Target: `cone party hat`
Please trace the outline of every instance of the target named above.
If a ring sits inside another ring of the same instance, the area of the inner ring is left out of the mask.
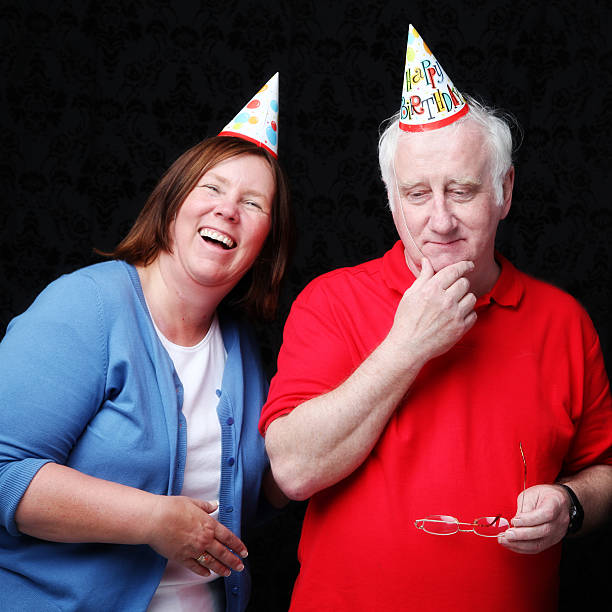
[[[276,73],[226,126],[219,134],[219,136],[233,136],[242,138],[252,142],[264,148],[274,156],[278,158],[278,123],[279,99],[278,95],[279,73]]]
[[[469,108],[461,93],[457,90],[450,79],[414,27],[410,24],[408,35],[400,117],[399,125],[402,130],[416,132],[441,128],[455,121],[468,112]]]

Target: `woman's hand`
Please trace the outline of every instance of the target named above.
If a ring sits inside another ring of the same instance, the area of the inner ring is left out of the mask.
[[[136,545],[147,544],[160,554],[179,563],[202,576],[208,576],[211,570],[223,576],[229,575],[231,570],[241,571],[244,567],[241,559],[248,555],[243,541],[209,515],[217,509],[217,504],[181,496],[158,495],[113,482],[95,478],[63,465],[48,463],[37,472],[19,504],[15,516],[20,531],[31,536],[57,542],[92,542]],[[195,560],[206,554],[202,565]]]
[[[241,571],[245,568],[240,558],[245,558],[248,554],[245,544],[227,528],[209,515],[217,509],[217,504],[181,496],[158,496],[151,519],[150,537],[148,544],[161,555],[182,565],[197,574],[207,576],[213,571],[222,576],[229,576],[232,570]]]

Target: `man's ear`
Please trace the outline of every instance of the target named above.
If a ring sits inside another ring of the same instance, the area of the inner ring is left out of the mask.
[[[514,166],[511,166],[506,175],[503,182],[503,194],[502,213],[499,219],[504,219],[508,214],[510,210],[512,201],[512,195],[514,182],[515,172]]]

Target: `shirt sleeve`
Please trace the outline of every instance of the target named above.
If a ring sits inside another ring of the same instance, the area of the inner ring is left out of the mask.
[[[272,380],[267,401],[263,408],[259,426],[262,436],[273,420],[290,412],[298,405],[312,398],[331,391],[344,381],[358,365],[350,349],[346,331],[349,326],[341,301],[325,280],[317,279],[307,286],[294,302],[284,329],[282,346],[279,353],[277,373]]]
[[[565,459],[563,473],[572,474],[592,465],[601,464],[612,465],[612,400],[609,383],[598,336],[588,315],[584,311],[582,320],[581,339],[583,346],[582,353],[584,357],[583,364],[575,364],[575,369],[580,369],[581,380],[574,380],[575,394],[575,432],[569,452]]]
[[[62,277],[47,287],[26,312],[11,321],[0,347],[0,479],[0,524],[13,535],[19,535],[14,518],[16,509],[31,480],[40,468],[47,462],[65,463],[77,440],[100,405],[104,394],[107,354],[101,314],[102,306],[96,284],[86,276],[74,274]]]

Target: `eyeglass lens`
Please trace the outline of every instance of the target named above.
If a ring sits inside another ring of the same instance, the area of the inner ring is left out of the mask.
[[[434,515],[426,518],[415,521],[416,527],[430,534],[437,535],[452,535],[459,532],[472,532],[484,537],[495,537],[509,528],[509,522],[503,517],[498,516],[488,517],[481,517],[477,519],[472,523],[461,523],[454,517],[443,515]]]

